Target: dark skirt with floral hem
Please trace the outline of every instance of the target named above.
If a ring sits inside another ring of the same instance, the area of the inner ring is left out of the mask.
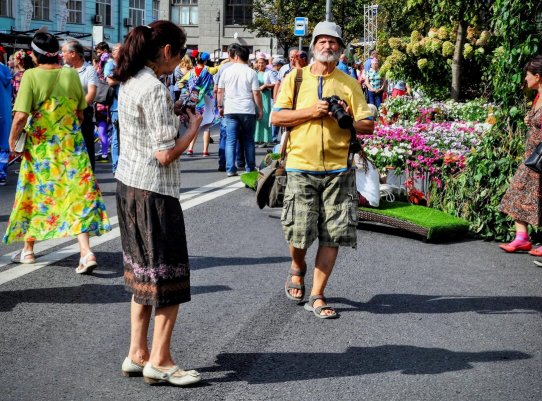
[[[158,308],[182,303],[190,301],[190,274],[183,213],[178,199],[168,196],[127,186],[121,182],[117,182],[117,208],[123,253],[125,288],[133,294],[136,303],[144,305],[151,305]]]

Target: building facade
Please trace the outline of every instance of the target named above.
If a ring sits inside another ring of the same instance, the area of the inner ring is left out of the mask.
[[[214,57],[225,51],[228,45],[236,42],[248,47],[251,53],[264,52],[274,55],[277,51],[276,42],[268,38],[259,38],[246,29],[246,25],[252,21],[252,0],[172,0],[170,19],[185,30],[188,38],[187,43],[187,48],[193,48],[210,53]]]
[[[74,38],[80,40],[84,46],[90,47],[101,39],[111,43],[122,42],[131,27],[142,24],[146,24],[158,18],[169,17],[169,7],[168,0],[5,0],[0,0],[0,41],[5,48],[12,48],[25,47],[30,41],[35,31],[44,26],[52,33],[61,39]]]
[[[275,54],[277,50],[270,38],[258,38],[246,29],[246,24],[252,21],[252,0],[0,0],[0,42],[6,49],[23,48],[27,47],[35,31],[45,25],[51,33],[62,39],[76,38],[89,48],[101,40],[111,43],[122,42],[132,27],[149,23],[158,19],[170,20],[182,27],[187,33],[187,48],[209,52],[214,57],[220,55],[231,43],[236,42],[248,47],[253,54],[259,51]]]

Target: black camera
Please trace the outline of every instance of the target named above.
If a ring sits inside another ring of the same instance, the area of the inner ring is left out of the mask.
[[[345,129],[349,129],[353,124],[353,118],[346,112],[344,108],[339,102],[342,101],[338,96],[334,95],[329,97],[323,97],[322,100],[328,102],[329,106],[329,112],[331,112],[333,116],[337,121],[340,128]]]

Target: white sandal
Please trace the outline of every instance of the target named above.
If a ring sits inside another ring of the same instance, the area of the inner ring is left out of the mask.
[[[35,259],[34,252],[23,249],[11,256],[11,261],[15,263],[27,264],[31,264],[35,263]]]
[[[79,262],[79,266],[74,271],[78,274],[91,274],[93,270],[97,267],[97,263],[96,260],[88,260],[89,255],[90,256],[95,256],[92,252],[88,252],[85,256],[80,258]]]

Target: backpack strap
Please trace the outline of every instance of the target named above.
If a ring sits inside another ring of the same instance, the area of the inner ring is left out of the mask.
[[[299,68],[296,68],[296,76],[295,81],[293,98],[292,105],[292,110],[295,110],[297,105],[297,100],[301,84],[303,80],[303,69]],[[281,159],[280,157],[281,162],[285,160],[286,154],[286,150],[290,137],[290,129],[286,129],[285,133],[285,137],[282,144],[281,151]]]

